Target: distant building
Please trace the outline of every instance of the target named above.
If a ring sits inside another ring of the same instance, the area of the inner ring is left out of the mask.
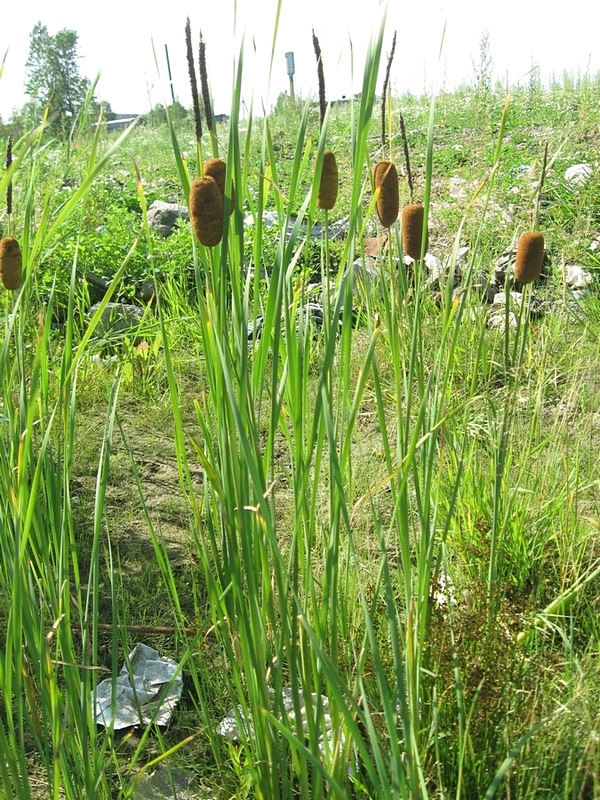
[[[133,114],[116,114],[112,113],[110,116],[111,118],[103,122],[109,130],[120,130],[127,127],[137,119],[139,115]]]

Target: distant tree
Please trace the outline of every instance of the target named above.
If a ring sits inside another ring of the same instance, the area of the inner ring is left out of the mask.
[[[176,100],[166,108],[158,102],[146,116],[146,121],[152,126],[157,127],[167,123],[167,112],[174,123],[182,122],[188,115],[188,110],[177,100]]]
[[[30,35],[30,45],[26,68],[27,81],[26,92],[38,106],[50,108],[50,126],[55,133],[64,135],[68,134],[70,127],[86,96],[91,84],[88,79],[80,75],[77,47],[78,35],[74,30],[63,29],[54,35],[50,35],[46,26],[38,22],[34,27]]]

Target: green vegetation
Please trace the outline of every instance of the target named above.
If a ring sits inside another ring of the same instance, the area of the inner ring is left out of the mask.
[[[89,93],[68,147],[52,139],[44,126],[13,144],[13,165],[0,177],[0,197],[13,181],[13,210],[2,231],[22,245],[24,283],[18,292],[2,292],[0,363],[0,795],[18,798],[128,798],[151,771],[171,765],[193,777],[200,798],[590,798],[600,796],[598,651],[600,647],[599,302],[596,288],[576,302],[569,295],[562,266],[573,262],[598,275],[599,172],[577,188],[562,177],[573,162],[598,163],[600,81],[589,78],[504,92],[485,82],[434,98],[394,97],[382,149],[375,90],[382,84],[383,27],[367,52],[362,95],[347,105],[329,108],[321,129],[318,106],[282,102],[268,118],[240,118],[241,56],[229,122],[197,143],[189,118],[152,129],[136,125],[119,136],[93,125]],[[112,676],[140,639],[181,663],[184,691],[169,726],[117,731],[96,727],[90,699],[99,680]],[[544,281],[525,288],[514,327],[490,330],[477,283],[482,273],[491,280],[498,256],[532,225],[546,142],[549,156],[538,221],[550,258]],[[227,161],[226,187],[236,187],[233,214],[225,201],[223,240],[212,249],[200,245],[185,222],[163,240],[148,226],[147,209],[154,198],[186,203],[190,183],[210,155]],[[404,170],[400,112],[406,127],[416,200],[425,204],[430,251],[448,268],[435,286],[422,262],[405,269],[398,222],[385,233],[378,222],[371,175],[376,161],[393,160],[400,174],[400,206],[412,203]],[[119,296],[133,297],[141,280],[153,280],[156,292],[135,329],[108,332],[100,321],[104,306]],[[333,211],[316,207],[324,150],[335,152],[341,185]],[[92,317],[89,274],[108,278],[108,290]],[[234,708],[240,740],[223,739],[216,727]],[[365,248],[378,241],[377,279],[367,280]],[[346,237],[327,235],[342,217],[349,217]],[[312,324],[311,301],[323,307],[323,325]],[[315,241],[305,234],[317,222],[326,234]],[[460,292],[454,294],[452,276],[461,269]]]

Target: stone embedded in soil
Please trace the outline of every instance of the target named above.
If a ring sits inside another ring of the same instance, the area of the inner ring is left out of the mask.
[[[134,800],[183,800],[211,800],[208,794],[200,794],[191,777],[184,770],[167,767],[163,767],[143,776],[136,785],[132,795]]]
[[[160,236],[164,238],[168,237],[173,231],[176,225],[179,220],[187,221],[189,218],[189,212],[186,206],[175,203],[169,203],[164,201],[156,200],[148,207],[148,223],[151,228],[157,231]]]
[[[565,181],[573,188],[581,187],[582,186],[589,182],[592,174],[592,168],[590,164],[586,163],[580,163],[571,166],[565,171],[564,176]]]
[[[565,282],[568,287],[577,290],[585,289],[592,284],[593,280],[592,274],[581,267],[577,265],[565,265],[564,269],[565,277]]]
[[[95,331],[100,334],[113,333],[121,333],[137,327],[144,316],[144,308],[130,304],[118,303],[108,303],[102,314]],[[100,304],[96,303],[88,310],[88,317],[92,318]]]

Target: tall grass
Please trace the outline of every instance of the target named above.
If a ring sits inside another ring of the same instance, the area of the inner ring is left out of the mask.
[[[389,250],[373,292],[355,274],[357,259],[365,266],[364,237],[375,220],[371,184],[371,127],[385,33],[384,16],[366,51],[361,97],[351,105],[347,144],[350,151],[349,228],[336,275],[331,275],[328,239],[320,252],[322,324],[312,316],[304,263],[317,210],[318,180],[333,110],[327,110],[319,136],[312,136],[310,98],[299,112],[289,172],[280,170],[270,118],[248,118],[245,142],[240,135],[243,47],[235,60],[228,141],[210,143],[227,161],[226,185],[236,187],[233,214],[225,201],[223,239],[211,249],[189,237],[196,291],[192,300],[157,274],[157,315],[180,484],[190,508],[190,535],[199,570],[192,592],[206,596],[205,616],[190,633],[182,587],[150,515],[131,444],[119,414],[123,371],[117,368],[105,401],[105,426],[98,455],[91,541],[84,547],[73,524],[72,487],[80,398],[79,375],[93,345],[94,330],[143,236],[151,242],[140,175],[141,227],[96,314],[81,331],[76,303],[79,266],[75,247],[66,320],[59,342],[52,328],[54,291],[42,306],[38,285],[39,266],[68,218],[84,219],[91,186],[130,132],[103,151],[99,127],[91,139],[82,182],[65,202],[38,193],[44,128],[15,146],[13,171],[0,182],[2,197],[10,179],[19,180],[26,198],[19,230],[26,279],[18,294],[5,296],[1,350],[0,643],[0,786],[5,797],[129,797],[143,774],[189,752],[201,738],[210,757],[211,789],[225,796],[410,798],[496,796],[544,730],[551,741],[567,708],[550,697],[536,716],[495,725],[507,648],[526,677],[543,629],[554,631],[576,672],[581,666],[568,630],[568,610],[593,586],[600,569],[582,532],[570,553],[558,497],[576,505],[582,457],[570,455],[568,487],[558,466],[544,505],[532,497],[545,478],[529,481],[529,464],[561,434],[558,428],[540,430],[551,367],[537,368],[539,346],[525,301],[516,333],[490,334],[472,298],[476,253],[457,298],[452,281],[467,215],[458,223],[447,282],[434,306],[422,258],[405,269],[399,223],[390,226]],[[149,724],[124,757],[116,732],[96,728],[91,703],[100,674],[100,590],[111,598],[111,672],[114,679],[129,641],[119,597],[124,577],[113,547],[106,500],[116,435],[125,448],[153,549],[155,574],[163,589],[197,730],[175,741]],[[557,586],[527,620],[510,618],[506,599],[541,570],[548,546],[559,552]],[[182,405],[175,328],[192,315],[195,322],[184,330],[199,382],[193,409],[195,435]],[[435,103],[431,102],[424,160],[424,218],[429,218],[435,165]],[[484,184],[490,200],[501,161],[509,104],[498,110],[498,139]],[[272,263],[263,264],[264,212],[271,203],[277,212],[279,233]],[[187,198],[192,177],[171,121],[172,165]],[[578,770],[547,759],[563,796],[577,796]],[[216,706],[233,708],[238,736],[230,742],[217,735]],[[221,698],[211,696],[216,667],[201,655],[207,628],[219,653]],[[515,797],[535,796],[541,787],[527,773],[510,784]],[[258,174],[249,169],[250,149],[258,134],[260,145]],[[549,531],[550,544],[527,528],[533,517]],[[526,391],[532,413],[525,419],[518,404]],[[485,517],[485,531],[477,542],[474,517]],[[566,760],[585,757],[574,742]],[[201,491],[193,477],[197,463],[202,469]],[[476,567],[465,562],[477,550]],[[255,225],[244,225],[249,208]]]

